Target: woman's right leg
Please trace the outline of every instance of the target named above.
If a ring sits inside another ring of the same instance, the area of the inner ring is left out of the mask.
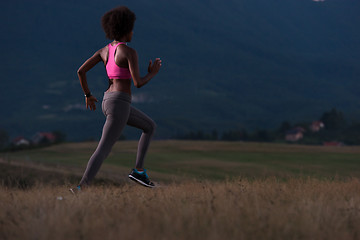
[[[104,160],[109,154],[113,146],[119,138],[123,129],[127,123],[130,112],[130,101],[125,101],[120,98],[114,98],[117,96],[121,96],[121,92],[115,92],[113,93],[105,94],[103,102],[103,111],[106,117],[101,138],[96,150],[91,157],[88,163],[87,167],[79,185],[88,185],[93,179],[97,173],[101,166]],[[105,98],[108,96],[112,96],[112,98]]]

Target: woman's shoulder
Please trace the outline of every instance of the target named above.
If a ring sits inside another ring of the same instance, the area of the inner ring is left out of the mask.
[[[97,51],[96,54],[97,54],[101,57],[103,61],[106,59],[107,59],[108,51],[108,45],[105,46]]]
[[[104,46],[104,47],[99,49],[99,50],[96,51],[96,54],[101,54],[99,55],[103,54],[103,53],[108,51],[108,45]]]
[[[122,49],[123,51],[126,55],[131,56],[136,54],[136,50],[133,48],[127,45],[122,45],[122,44],[117,47],[123,48]]]
[[[136,50],[133,48],[127,45],[127,47],[130,53],[131,52],[133,54],[137,54]]]
[[[109,48],[109,44],[106,45],[102,48],[97,51],[99,52],[105,52],[106,51],[107,52]]]

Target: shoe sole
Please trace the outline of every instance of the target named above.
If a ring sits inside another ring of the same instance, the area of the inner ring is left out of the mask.
[[[150,188],[154,188],[155,186],[147,184],[144,182],[136,178],[131,175],[129,175],[129,178],[134,181],[142,185]]]

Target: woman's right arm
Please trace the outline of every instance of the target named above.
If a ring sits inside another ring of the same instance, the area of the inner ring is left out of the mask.
[[[100,52],[102,50],[99,50],[91,57],[79,68],[77,72],[80,82],[80,83],[85,95],[91,95],[88,97],[86,97],[86,108],[90,108],[90,110],[95,110],[96,108],[95,102],[97,102],[97,99],[93,96],[92,96],[88,86],[87,81],[86,73],[102,60]]]
[[[140,76],[139,66],[138,61],[138,56],[135,50],[130,48],[129,47],[128,59],[129,65],[129,69],[131,73],[135,87],[139,88],[143,86],[147,83],[157,74],[160,69],[161,65],[161,61],[160,58],[156,58],[155,62],[153,64],[151,60],[150,60],[148,68],[148,74],[147,74],[143,77]]]

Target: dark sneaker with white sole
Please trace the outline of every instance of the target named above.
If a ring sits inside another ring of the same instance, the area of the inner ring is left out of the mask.
[[[129,178],[134,181],[144,186],[152,188],[153,187],[155,187],[154,183],[153,183],[150,181],[148,176],[146,172],[146,169],[144,169],[144,171],[140,173],[138,170],[134,169],[133,169],[129,175]]]

